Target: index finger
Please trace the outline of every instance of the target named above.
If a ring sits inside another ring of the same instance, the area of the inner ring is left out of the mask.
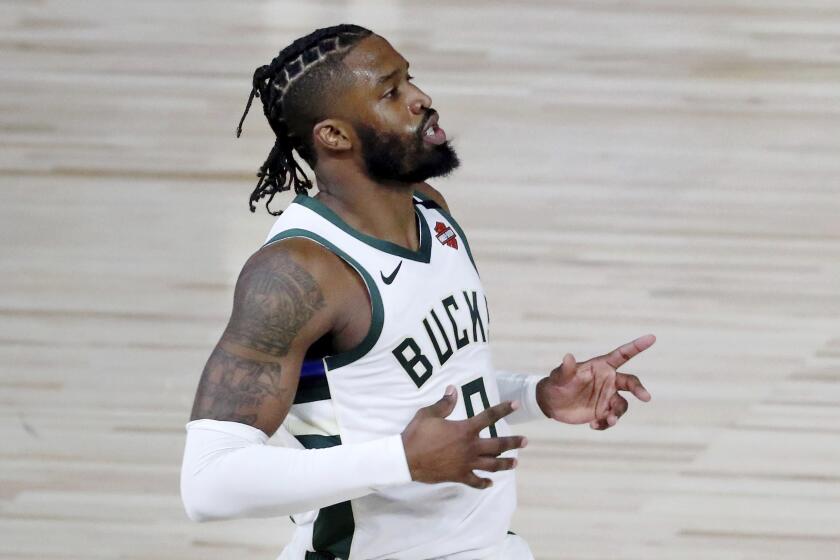
[[[486,409],[480,413],[466,420],[475,431],[479,431],[493,424],[499,420],[510,414],[520,407],[518,401],[505,401]]]
[[[617,368],[641,352],[652,346],[656,339],[653,334],[648,334],[634,340],[615,349],[606,356],[606,362],[614,368]]]

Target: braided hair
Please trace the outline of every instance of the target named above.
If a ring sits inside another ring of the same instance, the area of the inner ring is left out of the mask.
[[[249,209],[254,213],[256,203],[267,196],[266,209],[271,215],[280,215],[282,211],[272,211],[269,206],[276,194],[293,188],[296,194],[306,194],[312,184],[293,155],[294,150],[314,170],[316,155],[312,141],[312,126],[325,117],[324,91],[342,77],[341,60],[360,40],[371,35],[371,31],[360,26],[345,24],[319,29],[296,40],[284,49],[267,65],[260,66],[254,73],[251,92],[236,132],[237,138],[241,135],[242,125],[255,96],[262,100],[264,114],[276,137],[274,145],[257,175],[258,181],[249,199]]]

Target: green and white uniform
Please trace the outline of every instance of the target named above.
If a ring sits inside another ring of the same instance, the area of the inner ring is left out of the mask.
[[[358,232],[315,198],[299,195],[277,220],[268,237],[267,244],[290,238],[307,238],[325,247],[353,267],[365,282],[372,304],[372,325],[360,346],[343,353],[305,361],[295,401],[282,427],[307,449],[362,442],[401,433],[419,409],[440,400],[448,384],[457,386],[460,398],[450,420],[465,419],[500,401],[489,348],[490,320],[486,298],[466,238],[457,223],[435,203],[416,193],[414,200],[420,244],[417,252]],[[418,560],[443,557],[459,560],[493,557],[503,549],[516,501],[514,470],[481,474],[494,480],[491,489],[478,490],[456,483],[432,484],[414,483],[378,488],[363,497],[292,517],[298,529],[281,559],[379,559]],[[504,419],[482,432],[483,437],[511,435]]]

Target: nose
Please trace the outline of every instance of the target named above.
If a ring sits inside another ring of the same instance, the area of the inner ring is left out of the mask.
[[[420,115],[425,113],[427,109],[432,106],[432,98],[419,89],[415,87],[416,91],[409,104],[409,108],[413,114]]]

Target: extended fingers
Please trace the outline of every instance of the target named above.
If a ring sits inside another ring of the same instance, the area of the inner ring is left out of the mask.
[[[514,458],[502,458],[480,457],[476,463],[474,468],[481,471],[492,472],[514,469],[517,465],[517,460]]]
[[[606,356],[606,360],[613,368],[617,368],[625,363],[630,359],[648,348],[657,340],[653,334],[648,334],[634,340],[615,349]]]
[[[638,377],[634,375],[617,372],[615,381],[616,389],[625,391],[629,391],[637,398],[642,401],[647,402],[651,400],[651,395],[642,384]]]
[[[519,408],[519,401],[505,401],[486,409],[480,413],[466,420],[466,421],[475,432],[478,432],[510,414],[514,411]]]
[[[527,439],[522,436],[505,436],[507,437],[479,438],[475,444],[469,472],[465,475],[461,482],[477,489],[483,489],[492,486],[492,480],[475,475],[472,471],[476,470],[488,472],[494,472],[514,469],[517,465],[516,458],[499,457],[500,454],[513,449],[524,448],[527,444]]]
[[[489,488],[492,484],[492,480],[485,478],[481,478],[476,475],[471,471],[466,474],[464,478],[461,482],[467,485],[477,489],[484,489]]]
[[[525,448],[527,445],[527,438],[520,436],[505,436],[507,437],[482,438],[476,443],[478,454],[482,456],[496,457],[505,452],[514,449]]]

